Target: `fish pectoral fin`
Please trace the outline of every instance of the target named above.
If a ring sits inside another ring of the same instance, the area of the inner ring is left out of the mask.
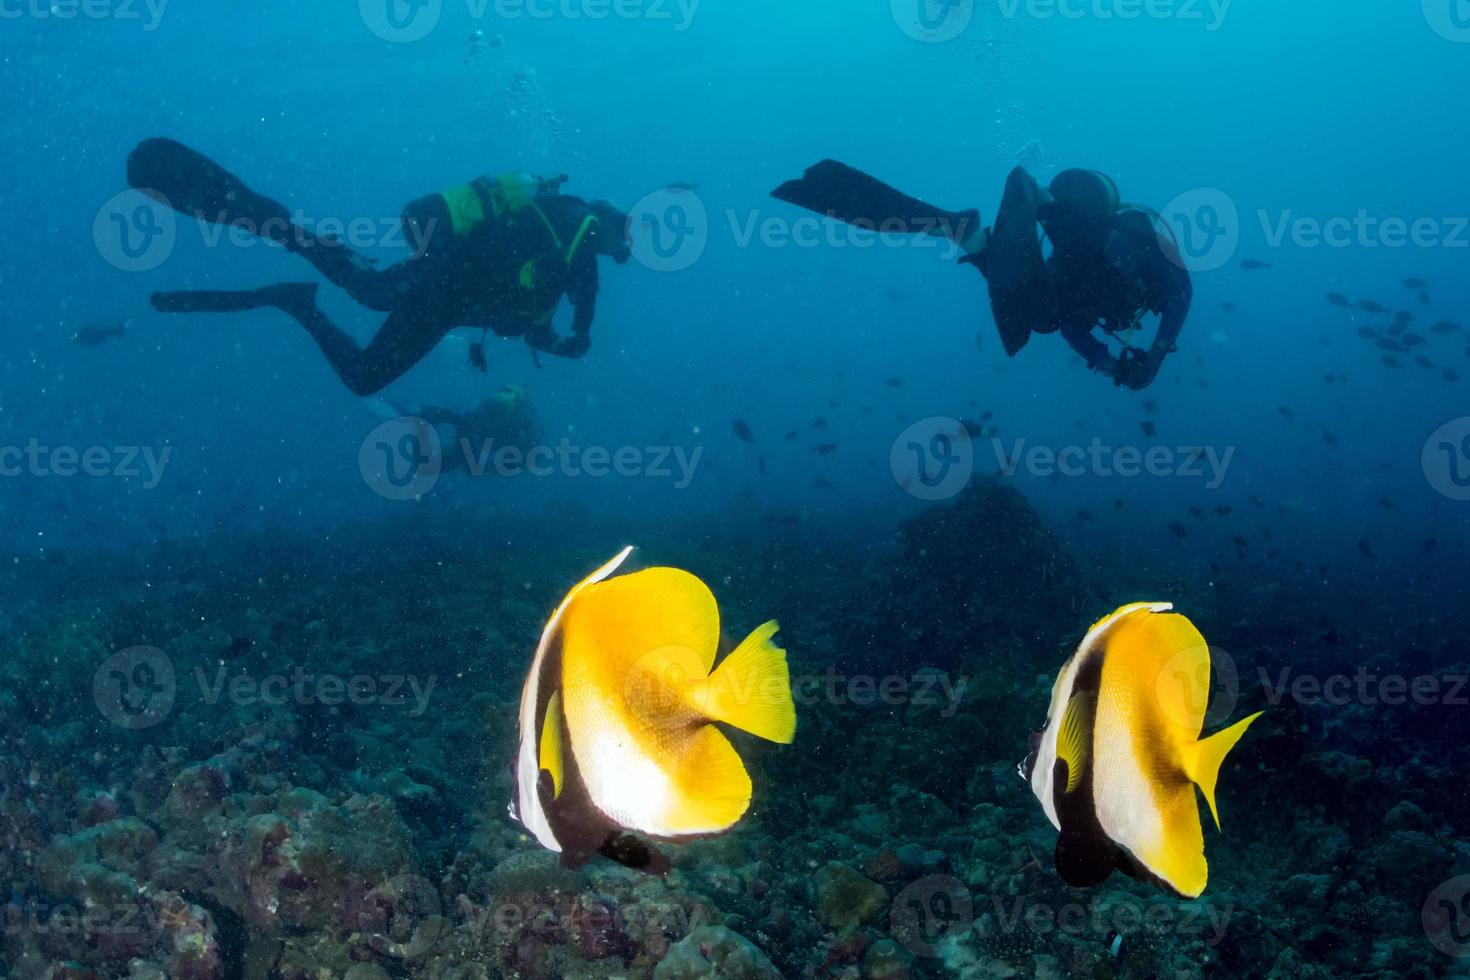
[[[1065,792],[1069,794],[1075,792],[1081,784],[1090,756],[1093,725],[1093,715],[1091,699],[1087,694],[1078,692],[1070,700],[1057,736],[1057,758],[1066,764],[1066,778]]]
[[[1122,853],[1119,847],[1105,836],[1081,834],[1064,830],[1058,838],[1055,856],[1056,869],[1063,882],[1073,887],[1091,887],[1105,882],[1119,866]]]
[[[631,869],[654,875],[666,875],[671,869],[671,864],[668,858],[652,844],[631,834],[612,832],[597,852],[615,862]]]
[[[562,724],[561,693],[557,690],[549,699],[539,741],[538,764],[539,769],[549,774],[552,781],[552,799],[560,798],[563,789],[565,770],[564,764],[565,756],[564,729]]]
[[[778,622],[770,621],[757,628],[721,662],[707,680],[691,685],[691,702],[710,720],[721,722],[776,743],[789,744],[794,740],[796,720],[786,651],[774,643],[772,639],[779,629]]]
[[[703,725],[683,749],[670,775],[670,798],[667,811],[660,821],[661,826],[671,835],[695,835],[721,832],[734,825],[748,809],[752,791],[752,784],[743,762],[725,735],[712,725]]]
[[[1202,791],[1219,831],[1220,824],[1215,795],[1220,768],[1225,758],[1239,741],[1251,724],[1261,716],[1262,712],[1257,712],[1232,726],[1187,747],[1183,761],[1185,773]]]

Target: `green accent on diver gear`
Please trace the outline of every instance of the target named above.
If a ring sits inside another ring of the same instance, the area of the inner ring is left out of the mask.
[[[483,223],[485,219],[484,206],[479,193],[473,184],[467,184],[440,193],[449,211],[453,233],[458,237],[469,234]]]
[[[537,284],[536,273],[537,260],[533,258],[525,263],[522,267],[519,274],[519,282],[522,288],[529,290],[535,289]]]
[[[600,226],[600,219],[594,215],[588,215],[581,224],[574,237],[573,241],[566,254],[568,265],[573,261],[585,238],[589,233]]]

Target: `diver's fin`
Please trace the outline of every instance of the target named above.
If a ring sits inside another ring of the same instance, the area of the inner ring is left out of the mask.
[[[771,193],[774,198],[828,217],[866,228],[913,234],[926,234],[962,242],[972,234],[980,223],[980,214],[974,210],[956,212],[937,207],[910,196],[852,167],[829,158],[809,168],[801,178],[783,183]]]
[[[1262,712],[1257,712],[1232,726],[1194,744],[1186,747],[1183,762],[1185,774],[1199,787],[1207,802],[1218,829],[1220,824],[1215,797],[1216,787],[1220,768],[1227,754],[1233,749],[1250,725],[1261,716]]]
[[[792,743],[795,734],[796,719],[786,652],[771,640],[780,627],[774,620],[757,628],[719,664],[707,680],[692,685],[691,698],[710,719],[728,724],[767,740],[783,744]]]
[[[1058,839],[1055,855],[1055,865],[1061,879],[1070,886],[1079,888],[1096,886],[1107,880],[1120,865],[1123,852],[1117,845],[1104,836],[1087,835],[1068,831],[1064,829]]]
[[[283,283],[252,290],[235,291],[205,290],[158,292],[151,294],[150,302],[157,311],[167,313],[217,313],[242,312],[269,307],[278,308],[300,319],[314,307],[318,283]]]
[[[176,141],[165,138],[152,138],[139,143],[128,157],[127,178],[129,186],[157,199],[181,213],[217,224],[243,224],[255,232],[279,241],[286,240],[291,227],[289,212],[282,204],[253,191],[240,179],[204,155]]]

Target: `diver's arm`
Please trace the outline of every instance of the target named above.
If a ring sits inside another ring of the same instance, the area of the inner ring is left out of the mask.
[[[1089,369],[1113,376],[1119,360],[1112,354],[1107,345],[1096,337],[1091,329],[1073,325],[1064,325],[1060,331],[1067,342],[1086,362]]]

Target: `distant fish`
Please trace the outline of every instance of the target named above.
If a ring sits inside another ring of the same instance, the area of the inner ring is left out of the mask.
[[[1435,334],[1442,335],[1452,333],[1461,329],[1460,324],[1447,320],[1442,320],[1430,327],[1430,332]]]
[[[788,431],[784,437],[785,441],[794,441],[799,437],[799,433],[795,431]]]
[[[1444,368],[1442,371],[1442,375],[1445,380],[1451,382],[1458,382],[1461,376],[1453,368]]]
[[[1427,306],[1431,304],[1431,298],[1427,291],[1422,291],[1418,293],[1418,298],[1421,304]]]
[[[1142,406],[1147,413],[1152,414],[1156,411],[1157,405],[1155,401],[1150,399],[1147,399],[1142,402]]]
[[[1245,259],[1240,264],[1240,268],[1247,271],[1254,271],[1270,269],[1272,267],[1270,263],[1255,259]]]
[[[1181,540],[1187,539],[1189,535],[1188,530],[1181,522],[1175,521],[1168,526],[1169,530],[1174,537]]]
[[[825,456],[830,455],[838,449],[838,444],[834,443],[823,443],[814,448],[819,455]]]
[[[1322,434],[1324,441],[1327,445],[1335,447],[1340,443],[1337,437],[1332,431],[1324,430]]]
[[[1357,544],[1358,551],[1365,557],[1370,558],[1374,557],[1370,541],[1366,538],[1361,538]]]
[[[1385,354],[1381,359],[1383,364],[1388,367],[1397,369],[1403,366],[1399,360],[1391,354]]]
[[[732,426],[734,433],[739,440],[744,442],[751,443],[755,442],[752,431],[747,423],[740,419],[736,419],[732,421]]]
[[[885,380],[884,384],[888,387],[896,389],[904,387],[904,382],[900,377],[892,376]]]
[[[1125,505],[1125,501],[1120,498],[1114,501],[1114,507],[1119,510],[1124,509]]]
[[[118,323],[107,326],[87,326],[80,329],[70,337],[72,343],[82,347],[97,347],[111,340],[124,337],[124,324]]]
[[[1220,305],[1221,310],[1227,313],[1233,313],[1237,311],[1238,307],[1234,303],[1228,302],[1221,302]]]
[[[1333,293],[1327,294],[1327,302],[1331,305],[1347,308],[1351,308],[1353,304],[1347,297],[1339,293]]]
[[[1296,418],[1295,412],[1287,406],[1278,406],[1278,414],[1284,419],[1289,422],[1294,422]]]
[[[1141,420],[1141,426],[1143,433],[1146,438],[1155,438],[1157,434],[1156,424],[1150,420]]]
[[[1193,517],[1197,519],[1202,519],[1204,516],[1204,509],[1197,505],[1191,505],[1189,509]]]
[[[1388,309],[1381,304],[1371,299],[1358,300],[1357,308],[1365,312],[1372,314],[1383,314],[1389,312]]]
[[[1380,334],[1376,329],[1367,326],[1363,326],[1358,328],[1356,332],[1358,336],[1367,339],[1377,338]]]
[[[1392,352],[1403,352],[1407,350],[1406,346],[1398,340],[1390,337],[1380,337],[1376,344],[1380,349]]]
[[[1077,517],[1080,521],[1087,522],[1091,522],[1094,520],[1094,516],[1090,511],[1084,510],[1079,510],[1077,513]]]
[[[1429,288],[1429,284],[1421,278],[1411,277],[1404,280],[1404,286],[1411,290],[1424,290]]]
[[[1243,535],[1237,534],[1231,537],[1231,541],[1239,551],[1244,551],[1249,545],[1249,541]]]
[[[1423,355],[1417,355],[1415,358],[1415,365],[1423,369],[1433,370],[1437,367],[1431,359]]]
[[[1217,516],[1224,517],[1231,515],[1233,512],[1233,507],[1226,505],[1218,505],[1215,509],[1215,513]]]
[[[812,429],[823,429],[827,427],[828,423],[827,419],[823,417],[818,417],[809,424]]]
[[[1386,511],[1397,511],[1398,507],[1393,501],[1386,497],[1380,497],[1379,504],[1382,509]]]

